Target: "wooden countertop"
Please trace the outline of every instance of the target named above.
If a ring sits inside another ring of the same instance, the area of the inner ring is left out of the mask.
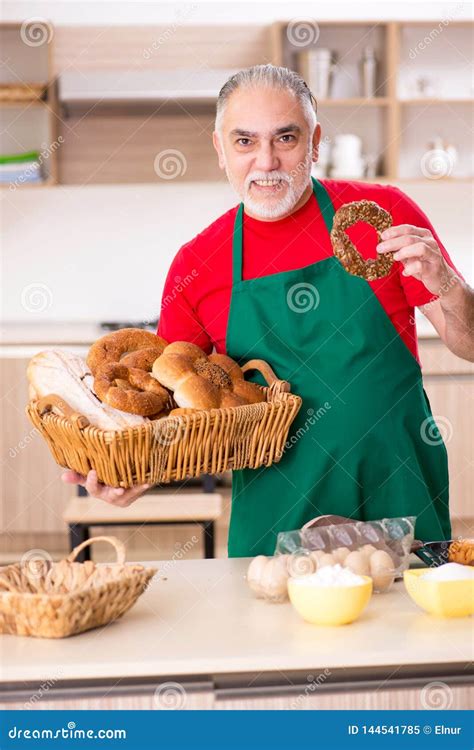
[[[472,658],[472,622],[470,618],[438,619],[425,614],[408,598],[402,582],[397,582],[389,593],[374,595],[367,609],[356,623],[341,627],[313,626],[302,621],[289,603],[274,605],[255,599],[244,580],[248,559],[149,562],[160,569],[146,592],[122,619],[108,626],[63,640],[48,640],[10,636],[0,636],[1,662],[1,682],[16,685],[53,679],[65,682],[84,679],[89,685],[98,679],[183,676],[201,679],[209,676],[270,673],[283,675],[288,671],[318,674],[325,669],[342,671],[343,680],[351,680],[357,670],[368,669],[389,676],[402,665],[415,670],[422,677],[438,664],[442,670],[452,664],[461,675]]]

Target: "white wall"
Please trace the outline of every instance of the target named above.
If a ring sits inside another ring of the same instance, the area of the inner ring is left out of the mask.
[[[219,183],[169,183],[165,185],[142,185],[34,188],[3,192],[3,272],[2,291],[4,321],[18,321],[129,319],[150,319],[158,314],[163,284],[170,262],[181,245],[239,201],[226,181]],[[472,227],[472,187],[469,183],[428,182],[397,184],[425,210],[461,272],[472,283],[473,278]],[[29,296],[38,288],[40,294],[46,294],[48,303],[42,311],[25,309],[21,296],[30,285]]]
[[[305,17],[320,20],[356,19],[361,20],[434,20],[446,18],[455,13],[458,20],[471,19],[471,3],[454,0],[447,2],[439,2],[399,0],[395,2],[391,0],[364,2],[360,0],[323,2],[280,2],[272,0],[241,0],[237,3],[232,0],[221,0],[217,2],[186,0],[182,2],[151,2],[144,0],[123,1],[113,0],[4,0],[2,8],[4,20],[21,20],[36,16],[47,18],[57,25],[115,25],[156,23],[172,23],[180,9],[186,9],[187,22],[197,24],[245,23],[250,24],[270,23],[276,20]]]

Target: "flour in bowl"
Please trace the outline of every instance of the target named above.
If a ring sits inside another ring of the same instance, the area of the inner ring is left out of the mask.
[[[420,577],[424,580],[447,581],[474,579],[474,568],[469,566],[453,562],[451,562],[429,570]]]
[[[296,584],[322,586],[350,586],[361,585],[366,583],[365,579],[361,576],[354,573],[349,568],[344,568],[339,564],[334,565],[328,565],[321,568],[312,574],[291,579]]]

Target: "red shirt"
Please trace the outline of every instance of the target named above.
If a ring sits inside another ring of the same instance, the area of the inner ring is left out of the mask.
[[[232,283],[232,239],[234,222],[238,206],[234,206],[181,248],[172,263],[164,286],[158,334],[170,342],[180,340],[194,342],[208,353],[214,348],[220,353],[224,353]],[[263,221],[244,215],[243,244],[243,280],[304,267],[333,254],[330,238],[316,200],[312,195],[304,205],[288,217],[275,221]],[[414,356],[418,358],[417,342],[413,308],[436,298],[418,279],[402,276],[403,264],[395,262],[388,276],[369,283],[396,329]],[[373,200],[391,213],[394,225],[408,224],[429,229],[437,241],[447,262],[454,268],[453,264],[427,217],[414,201],[394,186],[342,181],[320,180],[328,191],[335,210],[345,203],[362,199]],[[377,236],[375,230],[359,223],[347,231],[363,258],[376,257]]]

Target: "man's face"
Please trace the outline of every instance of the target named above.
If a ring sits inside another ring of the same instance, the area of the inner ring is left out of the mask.
[[[318,124],[314,133],[311,133],[300,104],[292,92],[263,86],[235,90],[228,99],[223,116],[221,133],[214,132],[214,144],[218,153],[220,167],[225,170],[229,181],[251,214],[264,219],[275,219],[290,213],[309,184],[312,161],[316,160],[320,131]]]

